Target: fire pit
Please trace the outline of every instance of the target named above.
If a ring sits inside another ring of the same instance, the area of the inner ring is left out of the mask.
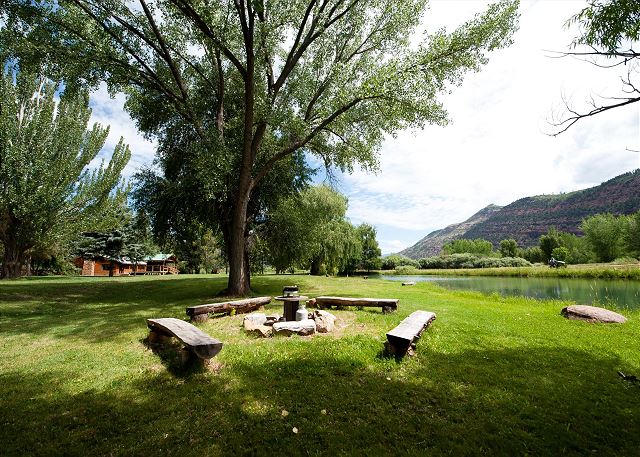
[[[296,321],[296,312],[298,309],[301,301],[306,301],[309,297],[298,295],[298,286],[286,286],[283,288],[283,292],[282,296],[275,297],[275,300],[283,301],[284,305],[283,315],[286,321]]]

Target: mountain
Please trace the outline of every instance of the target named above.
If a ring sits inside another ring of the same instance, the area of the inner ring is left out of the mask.
[[[500,206],[491,204],[473,215],[468,219],[461,223],[450,225],[443,229],[437,230],[430,233],[419,241],[414,245],[400,252],[400,254],[415,259],[438,255],[445,244],[452,240],[463,237],[465,233],[477,224],[484,222],[494,214],[502,209]]]
[[[439,254],[444,243],[457,238],[483,238],[493,242],[496,247],[503,238],[515,238],[519,245],[524,247],[537,245],[539,237],[553,227],[566,232],[581,234],[579,226],[583,219],[598,213],[629,214],[640,211],[640,169],[623,174],[594,187],[565,194],[544,195],[522,198],[502,208],[491,204],[461,224],[453,224],[446,228],[432,232],[413,246],[400,253],[415,259]]]

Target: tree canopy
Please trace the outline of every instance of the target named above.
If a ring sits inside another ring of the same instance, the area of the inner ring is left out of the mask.
[[[108,129],[96,124],[88,131],[87,126],[91,112],[88,107],[88,96],[80,94],[63,94],[57,104],[55,95],[56,85],[44,79],[23,72],[18,74],[8,71],[0,75],[0,240],[5,250],[1,277],[19,277],[28,251],[60,242],[91,224],[105,225],[100,219],[108,216],[108,212],[121,206],[126,198],[125,189],[120,177],[122,170],[129,160],[130,151],[121,138],[109,161],[96,168],[90,166],[101,150],[108,134]]]

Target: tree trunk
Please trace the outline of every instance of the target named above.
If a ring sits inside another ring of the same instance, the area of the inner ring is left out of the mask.
[[[242,181],[240,185],[245,188],[239,191],[238,196],[235,200],[233,214],[230,223],[230,228],[226,236],[228,240],[229,276],[226,294],[234,296],[247,296],[250,292],[250,279],[249,262],[247,250],[246,235],[247,221],[246,223],[248,205],[250,193],[248,178],[244,187]]]
[[[5,251],[3,259],[2,270],[0,274],[0,279],[8,279],[21,277],[22,271],[22,267],[24,259],[24,250],[20,249],[16,243],[5,243],[4,246]]]
[[[109,277],[113,277],[114,275],[115,262],[114,260],[110,260],[110,266],[109,273]]]
[[[313,275],[319,275],[320,273],[321,262],[320,259],[313,259],[310,268],[310,274]]]

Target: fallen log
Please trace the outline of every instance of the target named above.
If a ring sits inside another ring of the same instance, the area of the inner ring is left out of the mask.
[[[436,318],[435,312],[415,311],[406,318],[395,328],[386,334],[388,340],[385,346],[388,352],[402,358],[410,349],[415,348],[415,343],[420,337],[423,332]]]
[[[255,297],[253,298],[215,303],[194,306],[186,308],[186,314],[191,317],[191,320],[199,322],[207,319],[209,313],[230,313],[233,309],[237,313],[249,313],[257,310],[263,306],[271,302],[271,297]]]

